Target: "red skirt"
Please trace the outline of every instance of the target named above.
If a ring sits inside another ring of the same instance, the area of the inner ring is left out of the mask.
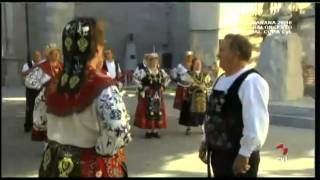
[[[182,108],[183,103],[187,96],[188,90],[189,89],[178,85],[176,89],[176,95],[174,101],[174,105],[172,106],[176,109],[181,110]]]
[[[148,105],[147,100],[146,98],[142,98],[139,94],[140,97],[138,99],[138,103],[135,114],[134,126],[144,129],[158,129],[167,128],[167,113],[166,106],[164,100],[163,92],[162,91],[160,96],[161,100],[161,104],[160,106],[162,115],[160,119],[158,120],[152,120],[148,119],[147,114]]]
[[[123,148],[118,151],[119,152],[112,156],[102,156],[96,153],[94,148],[81,148],[73,146],[67,145],[63,145],[53,141],[49,141],[48,147],[45,152],[40,166],[39,173],[39,177],[128,177],[126,162],[127,160],[125,152]]]
[[[34,128],[32,128],[32,130],[31,137],[32,141],[45,141],[49,140],[47,138],[47,131],[45,130],[37,130]]]

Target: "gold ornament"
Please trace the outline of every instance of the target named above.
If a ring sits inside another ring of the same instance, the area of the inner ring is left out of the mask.
[[[79,49],[81,52],[85,52],[85,50],[86,50],[88,46],[88,42],[85,38],[81,37],[77,42]]]
[[[69,81],[69,85],[72,90],[80,81],[80,78],[77,76],[75,75],[71,77]]]
[[[207,107],[206,106],[206,94],[202,92],[201,93],[201,89],[200,92],[198,88],[198,91],[194,91],[192,94],[192,109],[191,107],[192,112],[196,112],[203,113],[205,112]]]
[[[70,51],[72,43],[72,39],[69,37],[67,37],[64,42],[64,43],[66,47],[67,51]]]
[[[69,75],[66,73],[64,73],[61,79],[61,86],[64,86],[68,79]]]
[[[74,165],[74,164],[71,158],[71,155],[67,155],[67,156],[63,158],[63,159],[59,161],[58,170],[59,168],[59,177],[68,177],[68,175],[72,172]]]

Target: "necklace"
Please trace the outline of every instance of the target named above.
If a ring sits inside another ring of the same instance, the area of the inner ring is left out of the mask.
[[[58,65],[53,65],[50,63],[49,62],[51,71],[53,77],[57,76],[55,75],[58,74],[59,70],[60,68],[61,70],[61,67],[59,63],[56,64]]]

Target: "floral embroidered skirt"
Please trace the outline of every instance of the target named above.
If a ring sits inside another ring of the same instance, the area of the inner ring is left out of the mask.
[[[35,104],[33,114],[33,124],[31,136],[32,141],[47,141],[47,119],[45,98],[44,91],[45,93],[45,88],[43,88],[38,95],[35,100]]]
[[[48,146],[45,152],[40,166],[39,173],[39,177],[128,177],[126,165],[126,155],[124,149],[120,149],[116,155],[112,156],[102,156],[96,153],[94,148],[81,148],[69,145],[63,145],[53,141],[49,141]]]
[[[187,88],[183,87],[178,85],[176,88],[176,93],[173,106],[176,109],[181,110],[182,108],[183,102],[186,98],[188,90]]]

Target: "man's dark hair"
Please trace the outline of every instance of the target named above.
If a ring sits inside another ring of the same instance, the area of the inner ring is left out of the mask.
[[[239,57],[243,60],[249,61],[251,57],[252,51],[252,45],[247,38],[239,34],[227,34],[224,39],[226,40],[230,40],[230,49],[231,49],[235,52],[239,52]]]

